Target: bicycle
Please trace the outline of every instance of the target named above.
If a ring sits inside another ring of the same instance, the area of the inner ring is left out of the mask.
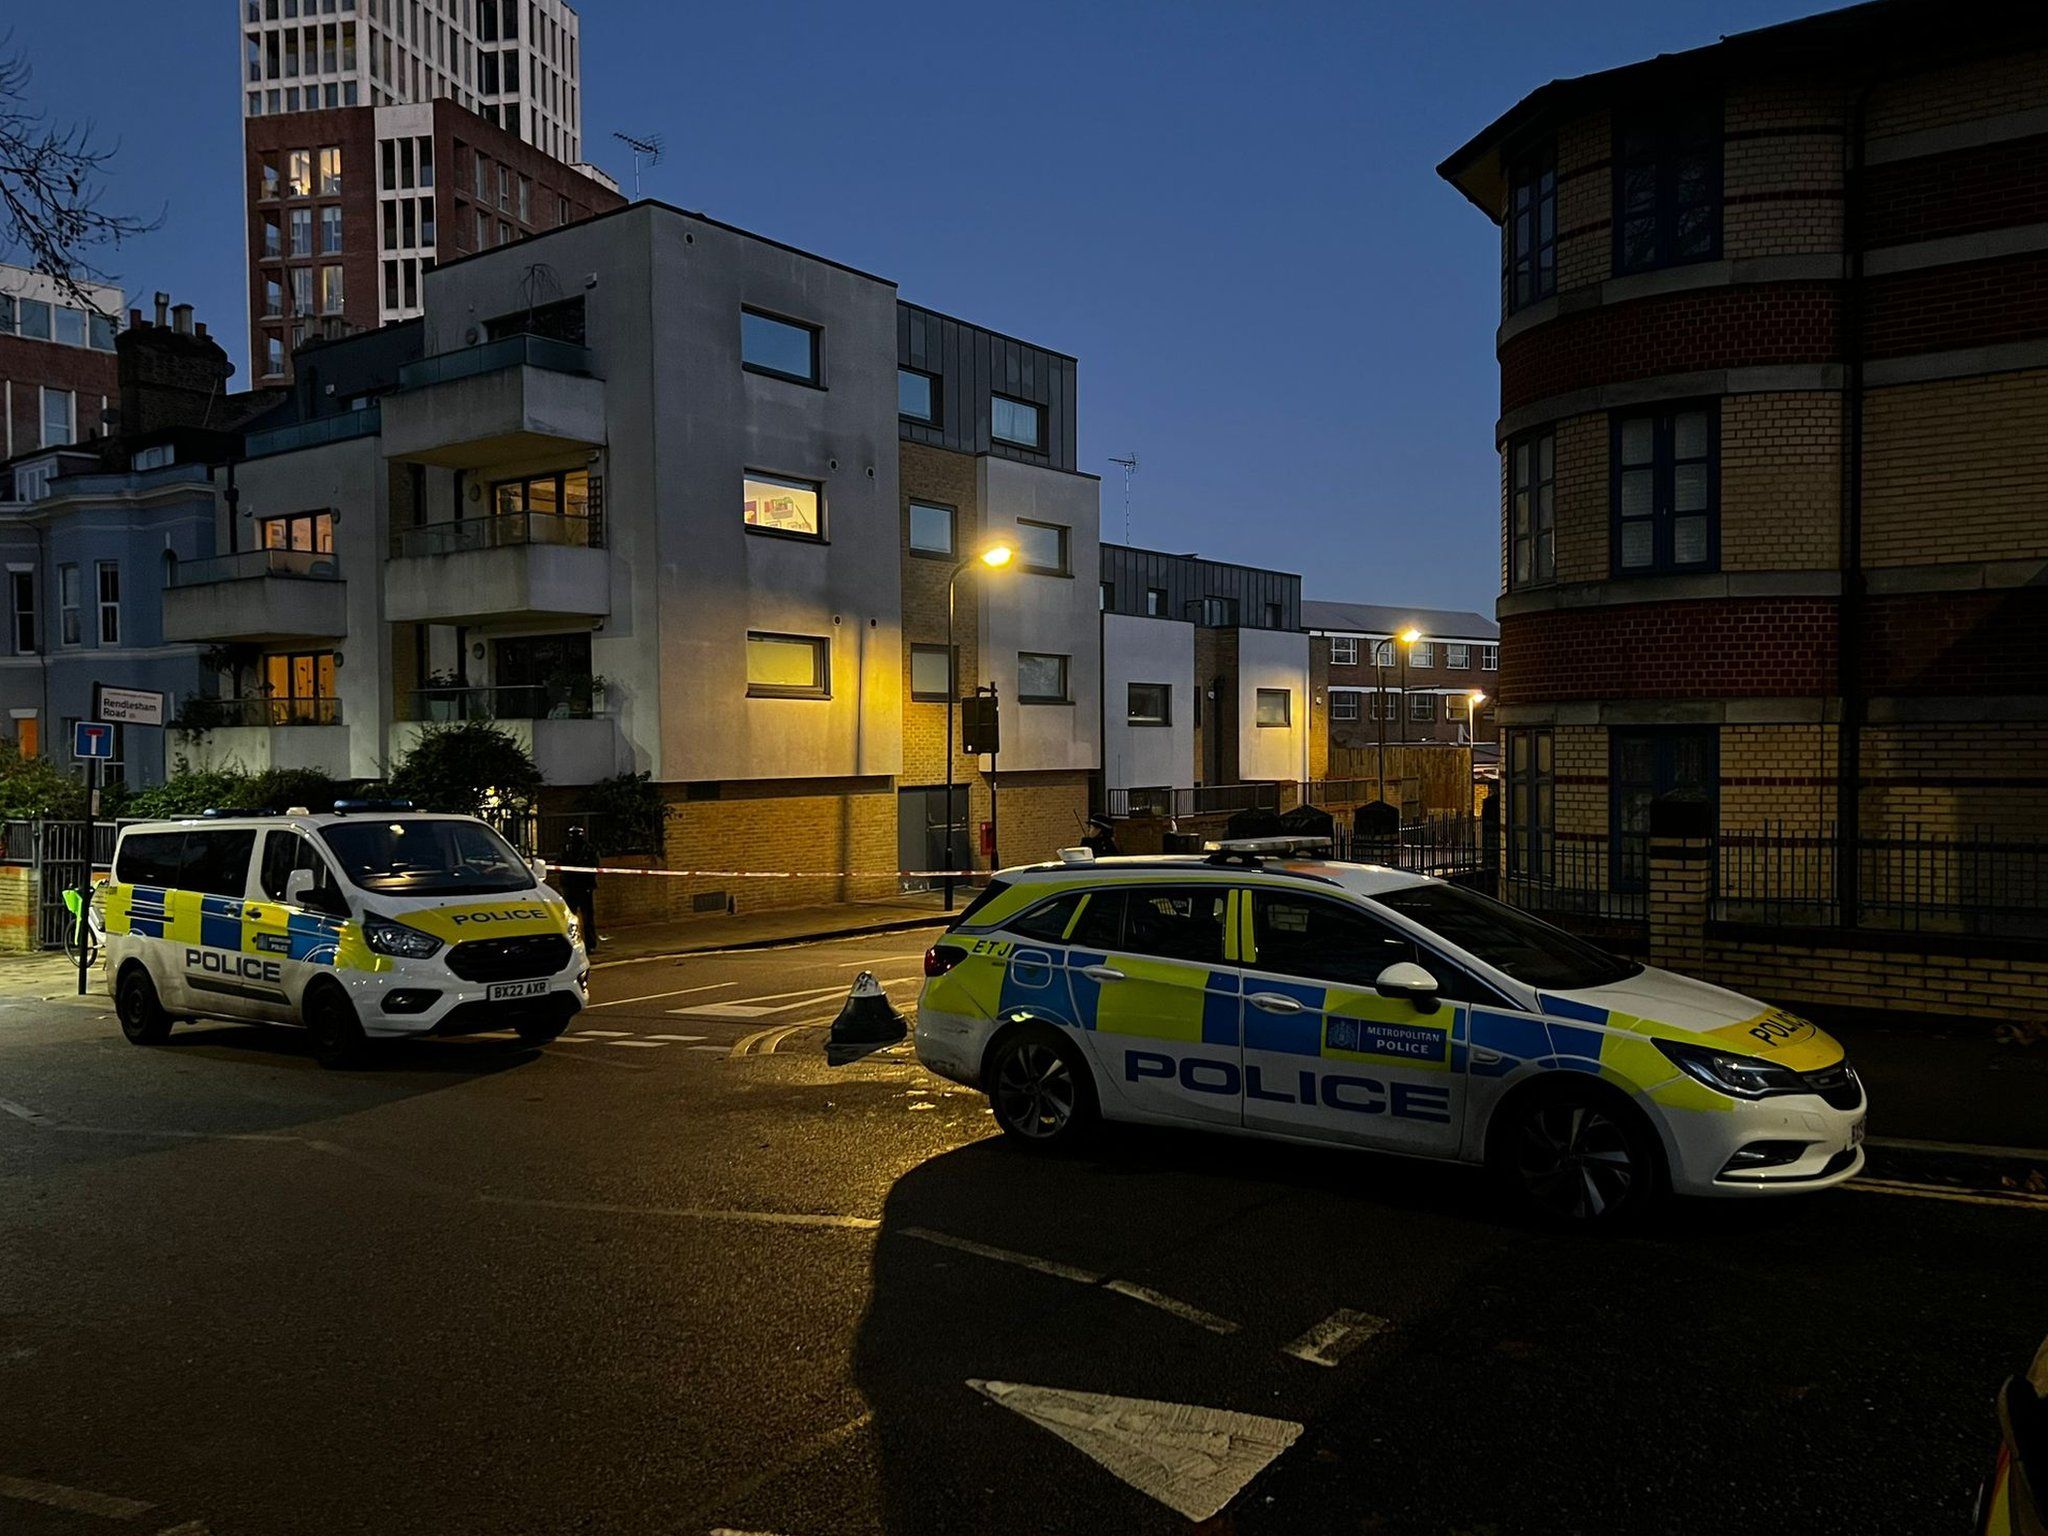
[[[73,965],[80,964],[80,949],[84,949],[84,965],[89,968],[97,963],[101,946],[102,929],[85,892],[68,888],[63,894],[63,899],[72,920],[65,934],[64,952]]]

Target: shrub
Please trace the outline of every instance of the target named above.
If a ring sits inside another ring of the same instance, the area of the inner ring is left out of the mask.
[[[535,762],[515,738],[488,721],[467,722],[427,727],[389,778],[392,793],[411,799],[419,808],[438,812],[477,815],[487,805],[521,804],[543,783]]]
[[[590,816],[593,838],[603,853],[660,851],[664,845],[664,825],[671,809],[646,773],[625,773],[588,785],[577,796],[577,807]]]
[[[192,768],[188,759],[180,754],[166,783],[125,795],[114,813],[125,816],[168,817],[196,815],[210,808],[226,811],[286,810],[299,805],[315,811],[327,809],[335,799],[349,793],[349,786],[311,769],[270,769],[253,773],[236,766],[200,770]]]
[[[15,742],[0,740],[0,816],[10,820],[35,818],[78,819],[85,815],[86,797],[83,784],[46,757],[23,758]]]

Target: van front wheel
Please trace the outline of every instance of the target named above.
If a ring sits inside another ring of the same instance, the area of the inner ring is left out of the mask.
[[[124,1036],[132,1043],[139,1045],[159,1045],[168,1037],[172,1021],[163,1008],[148,971],[140,963],[132,963],[122,972],[116,991],[116,1010]]]
[[[352,1003],[337,984],[319,986],[305,1001],[305,1021],[316,1060],[324,1067],[339,1068],[356,1064],[363,1055],[367,1043]]]

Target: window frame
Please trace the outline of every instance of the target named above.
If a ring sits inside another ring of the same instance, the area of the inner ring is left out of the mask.
[[[1480,658],[1480,671],[1498,671],[1500,648],[1498,642],[1483,643],[1479,646]]]
[[[1360,720],[1362,713],[1360,692],[1352,689],[1331,690],[1328,696],[1330,705],[1329,716],[1333,722],[1353,723]],[[1339,708],[1340,703],[1349,705],[1348,713]]]
[[[121,642],[120,603],[120,565],[118,560],[100,560],[95,562],[95,587],[97,618],[97,645],[104,647],[118,647]],[[108,577],[112,577],[112,598],[108,596]]]
[[[1555,868],[1555,737],[1551,727],[1521,728],[1503,730],[1501,772],[1505,797],[1503,829],[1507,875],[1513,879],[1542,883]],[[1518,805],[1526,809],[1527,815],[1517,815]]]
[[[61,389],[42,384],[38,395],[39,414],[38,429],[41,440],[39,446],[45,448],[77,445],[78,441],[78,392],[74,389]],[[61,443],[50,441],[50,406],[53,398],[65,401],[66,435]]]
[[[1415,723],[1434,723],[1438,717],[1436,707],[1437,694],[1424,690],[1409,691],[1408,719]]]
[[[1515,591],[1555,584],[1557,579],[1555,557],[1556,449],[1554,424],[1548,424],[1511,437],[1506,446],[1505,480],[1507,493],[1508,589]],[[1549,449],[1550,472],[1546,478],[1542,468],[1546,443]],[[1530,558],[1525,568],[1521,556],[1525,544]],[[1549,492],[1548,513],[1544,508],[1544,490]],[[1525,452],[1528,474],[1525,480],[1522,470]],[[1526,509],[1526,525],[1519,515]]]
[[[1254,688],[1254,726],[1258,729],[1292,729],[1292,690],[1288,688]],[[1282,705],[1282,718],[1278,720],[1263,719],[1265,705],[1268,700],[1278,696]]]
[[[1614,578],[1685,574],[1712,574],[1720,571],[1721,448],[1720,399],[1660,402],[1650,410],[1628,409],[1609,412],[1609,575]],[[1684,516],[1701,516],[1705,522],[1705,551],[1701,561],[1680,563],[1673,558],[1676,484],[1676,417],[1700,411],[1706,418],[1706,454],[1701,458],[1681,461],[1704,464],[1706,472],[1706,506],[1698,513],[1688,511]],[[1623,466],[1622,445],[1625,423],[1646,418],[1652,423],[1651,510],[1646,516],[1623,518],[1622,487],[1624,472],[1641,466]],[[1651,528],[1651,561],[1642,565],[1623,565],[1623,524],[1645,521]]]
[[[1148,728],[1170,727],[1172,723],[1172,683],[1129,681],[1126,686],[1126,724],[1131,727]],[[1157,713],[1139,714],[1136,699],[1139,690],[1157,690],[1160,703]]]
[[[1503,222],[1503,309],[1508,315],[1555,295],[1556,289],[1557,225],[1556,221],[1557,179],[1554,141],[1547,141],[1524,151],[1510,166],[1508,177],[1508,199]],[[1533,242],[1524,246],[1520,198],[1528,191]],[[1526,271],[1529,281],[1526,292],[1520,283]],[[1548,214],[1548,238],[1543,234],[1546,209]]]
[[[1611,273],[1620,276],[1718,260],[1724,251],[1726,200],[1725,185],[1726,131],[1724,105],[1719,97],[1677,105],[1645,104],[1615,110],[1612,122],[1611,223]],[[1681,256],[1672,252],[1677,239],[1677,160],[1688,137],[1706,146],[1706,165],[1711,234],[1706,251]],[[1637,134],[1653,142],[1648,164],[1653,180],[1652,233],[1655,249],[1649,258],[1633,262],[1627,258],[1626,180],[1631,168],[1644,162],[1628,153],[1630,134]],[[1683,125],[1689,113],[1712,125],[1703,135],[1691,135]]]
[[[1701,749],[1705,791],[1711,810],[1710,824],[1718,828],[1720,804],[1719,759],[1720,729],[1713,725],[1617,726],[1608,729],[1608,815],[1610,888],[1617,893],[1641,893],[1648,889],[1648,856],[1647,803],[1643,829],[1634,832],[1624,828],[1624,805],[1629,789],[1647,787],[1651,801],[1677,788],[1675,766],[1680,746],[1691,745]],[[1648,784],[1624,777],[1622,760],[1628,747],[1639,743],[1647,746],[1652,759]]]
[[[906,500],[906,548],[913,557],[934,560],[952,560],[957,558],[958,540],[958,509],[954,505],[913,497]],[[919,545],[916,538],[917,514],[920,510],[943,513],[946,518],[947,540],[944,550]]]
[[[742,525],[745,533],[755,536],[777,538],[816,544],[829,543],[828,509],[824,482],[753,468],[744,468],[743,472],[742,495]],[[745,513],[746,485],[749,480],[786,489],[810,490],[816,498],[816,532],[780,528],[747,521]]]
[[[1040,454],[1046,453],[1045,441],[1047,422],[1046,407],[1042,404],[992,390],[990,396],[989,433],[991,442],[1007,447]],[[1035,425],[1033,439],[1029,441],[1018,439],[998,430],[996,406],[999,402],[1031,412]]]
[[[38,655],[42,650],[37,597],[36,572],[31,569],[9,569],[8,580],[14,655]]]
[[[1029,652],[1020,650],[1017,654],[1017,702],[1026,705],[1070,705],[1072,701],[1071,654]],[[1026,693],[1023,686],[1025,657],[1058,662],[1061,692],[1057,695]]]
[[[79,647],[82,643],[82,577],[79,563],[66,562],[58,565],[60,628],[60,647],[66,649]]]
[[[743,303],[741,307],[740,346],[741,367],[743,371],[815,388],[822,388],[822,327],[793,317]],[[809,341],[810,369],[808,375],[791,372],[769,364],[750,361],[747,357],[747,319],[751,318],[804,333]]]
[[[1066,577],[1072,575],[1071,556],[1071,527],[1032,519],[1018,519],[1016,525],[1019,531],[1017,539],[1018,570],[1023,573]],[[1025,558],[1025,540],[1021,530],[1028,528],[1050,531],[1057,537],[1059,565],[1047,566],[1034,563]]]
[[[810,647],[816,659],[813,674],[818,681],[806,686],[755,683],[748,667],[746,693],[749,698],[778,699],[829,699],[831,695],[831,661],[829,637],[770,631],[748,631],[745,636],[749,648],[757,641],[802,643]]]
[[[1359,637],[1332,637],[1330,661],[1331,665],[1355,666],[1359,664]]]
[[[909,677],[910,698],[914,703],[949,703],[956,696],[958,673],[958,647],[948,648],[944,643],[912,643],[910,650]],[[920,654],[928,656],[936,654],[946,663],[946,683],[943,691],[920,690],[917,683],[917,660]]]
[[[899,364],[898,370],[899,390],[899,419],[918,425],[935,429],[941,427],[941,376],[932,372]],[[927,413],[921,416],[902,408],[902,387],[906,375],[922,380],[926,386],[928,407]]]
[[[1145,614],[1150,617],[1169,617],[1169,597],[1167,589],[1147,586]]]

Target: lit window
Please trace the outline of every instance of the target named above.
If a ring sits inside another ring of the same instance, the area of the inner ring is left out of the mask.
[[[828,642],[822,638],[750,632],[747,637],[747,675],[749,696],[794,698],[825,697],[829,694]]]
[[[955,549],[955,514],[953,508],[912,501],[909,506],[909,547],[915,554],[951,557]]]
[[[997,441],[1034,450],[1041,447],[1043,436],[1043,412],[1041,406],[995,394],[991,399],[991,436]]]
[[[1018,699],[1024,703],[1065,703],[1069,701],[1068,686],[1068,657],[1064,655],[1020,652],[1018,658]]]
[[[1291,689],[1256,689],[1255,710],[1256,725],[1260,727],[1285,727],[1291,724]]]
[[[783,479],[750,472],[743,479],[743,520],[748,529],[810,539],[822,539],[822,486],[816,482]]]
[[[339,265],[329,265],[321,267],[320,278],[320,290],[321,310],[323,314],[340,314],[343,310],[343,267]]]
[[[312,192],[312,152],[308,150],[294,150],[289,153],[287,165],[287,190],[291,197],[300,198],[310,196]]]
[[[817,330],[811,327],[749,310],[742,310],[741,344],[743,366],[750,370],[807,383],[817,383]]]
[[[321,195],[336,195],[342,191],[342,166],[341,151],[339,147],[324,147],[319,151],[320,189]]]

